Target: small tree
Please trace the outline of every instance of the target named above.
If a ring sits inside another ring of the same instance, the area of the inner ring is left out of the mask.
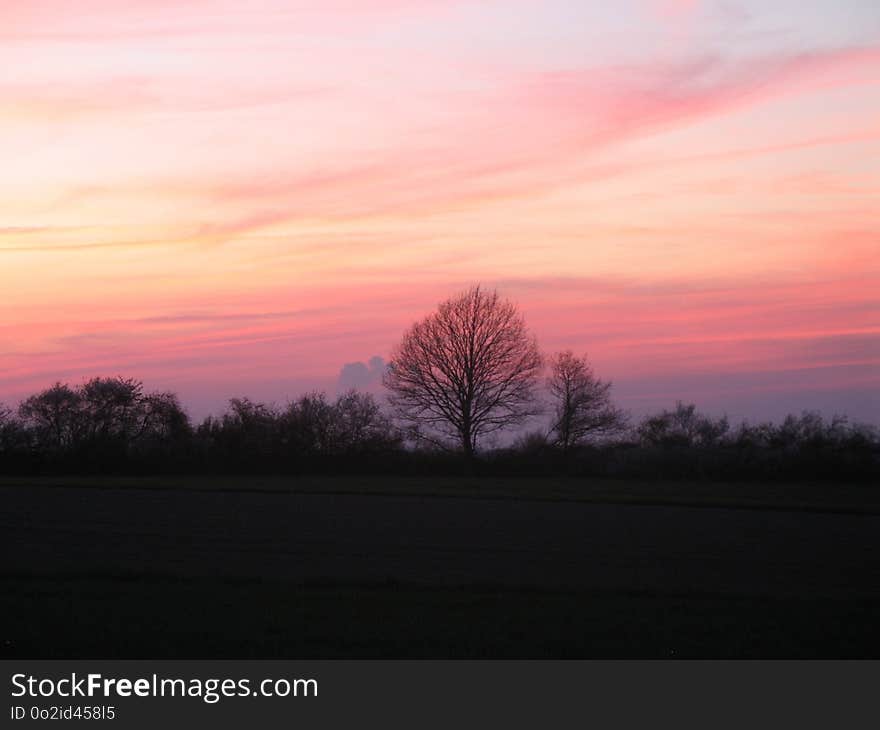
[[[28,439],[28,435],[23,425],[15,416],[11,409],[0,403],[0,456],[7,455],[16,450],[22,448],[26,445]]]
[[[324,392],[311,392],[303,395],[289,404],[283,416],[284,439],[286,448],[301,455],[309,455],[326,454],[332,451],[334,432],[334,409]]]
[[[170,392],[157,392],[146,395],[144,401],[144,413],[139,433],[152,442],[171,443],[187,439],[191,436],[192,430],[188,415],[181,405],[177,395]]]
[[[19,416],[26,426],[33,429],[39,441],[52,450],[64,450],[72,447],[81,439],[84,428],[81,408],[82,396],[80,392],[65,384],[58,382],[53,386],[24,400],[19,407]]]
[[[87,442],[92,453],[108,456],[112,453],[123,453],[141,434],[145,427],[146,413],[143,385],[139,380],[116,377],[107,378],[95,377],[76,389],[80,397],[79,406],[83,440]]]
[[[438,310],[409,328],[394,352],[383,381],[390,392],[390,401],[398,416],[412,427],[421,438],[443,446],[448,438],[459,444],[468,460],[472,459],[481,437],[521,423],[535,412],[535,386],[542,367],[542,358],[535,340],[527,330],[522,316],[511,302],[501,299],[496,291],[488,292],[477,286],[438,305]]]
[[[382,410],[372,394],[351,389],[337,397],[333,407],[336,448],[343,453],[365,453],[386,451],[398,444],[398,434],[390,419]]]
[[[568,350],[556,354],[551,358],[548,390],[554,404],[554,418],[551,428],[551,436],[555,444],[566,453],[573,447],[587,440],[616,433],[625,428],[626,416],[622,411],[615,407],[610,398],[611,383],[597,378],[586,357],[578,357]]]
[[[645,445],[690,447],[699,446],[711,446],[720,442],[729,431],[729,423],[726,416],[718,419],[714,419],[697,411],[695,404],[684,404],[679,401],[673,411],[665,410],[658,414],[645,418],[639,426],[637,432],[640,439]]]

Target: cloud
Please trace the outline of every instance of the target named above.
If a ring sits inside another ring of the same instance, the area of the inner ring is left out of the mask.
[[[717,56],[694,57],[683,62],[639,64],[512,74],[494,79],[495,85],[477,98],[448,91],[443,97],[448,108],[457,110],[429,139],[416,134],[402,136],[392,144],[306,171],[296,167],[278,169],[271,174],[233,174],[220,181],[163,181],[155,186],[216,205],[235,206],[253,211],[229,226],[207,227],[198,235],[233,235],[270,224],[301,219],[344,220],[385,216],[420,216],[504,199],[531,196],[587,180],[608,179],[677,160],[596,163],[595,154],[641,137],[676,129],[704,119],[800,93],[875,81],[880,67],[880,47],[867,46],[768,56],[736,61]],[[777,150],[877,139],[876,131],[864,130],[718,154],[727,156],[771,154]],[[706,162],[714,158],[709,153],[705,157],[681,155],[681,161]],[[429,116],[415,124],[431,123]]]
[[[460,3],[460,0],[343,0],[260,2],[258,10],[233,0],[131,0],[123,4],[115,0],[77,0],[77,13],[71,13],[68,0],[28,0],[0,4],[0,40],[23,42],[92,43],[130,42],[145,39],[165,40],[180,36],[194,38],[206,35],[240,35],[257,31],[281,35],[305,28],[315,31],[332,30],[386,21],[390,18],[424,12],[436,12]]]
[[[340,110],[375,121],[373,111],[361,105],[371,94],[347,87],[261,82],[246,89],[249,76],[202,86],[146,77],[127,80],[94,81],[78,90],[65,83],[33,88],[16,101],[16,93],[4,93],[4,106],[36,104],[42,118],[56,107],[77,115],[85,110],[148,111],[155,103],[165,108],[206,109],[206,119],[216,119],[233,156],[206,171],[199,155],[211,155],[195,143],[201,135],[185,124],[174,126],[175,134],[191,135],[194,143],[174,142],[182,158],[169,158],[163,169],[153,163],[168,152],[149,155],[151,137],[137,138],[146,149],[93,183],[63,186],[69,193],[58,208],[123,204],[145,198],[190,211],[155,236],[70,241],[69,248],[94,249],[175,244],[213,244],[249,237],[266,229],[301,222],[345,222],[394,216],[400,220],[474,208],[496,201],[528,198],[587,181],[604,180],[678,162],[700,164],[814,146],[877,139],[870,129],[837,133],[719,153],[678,153],[663,159],[607,159],[616,146],[661,132],[676,131],[698,121],[794,94],[876,81],[880,63],[880,47],[864,46],[772,55],[742,60],[703,54],[678,63],[657,62],[479,75],[485,82],[478,91],[444,88],[415,111],[388,114],[388,130],[366,126],[362,138],[340,140],[338,148],[303,162],[280,146],[269,150],[253,139],[234,115],[221,120],[220,109],[227,105],[271,104],[273,99],[302,101],[304,107],[335,124]],[[284,137],[289,110],[265,112],[246,123],[265,125],[265,138]],[[26,230],[19,231],[23,240],[0,245],[2,251],[59,250],[69,247],[58,241],[35,242]],[[274,167],[258,162],[269,154],[279,156]]]
[[[21,118],[26,121],[49,122],[67,124],[90,116],[100,120],[109,114],[134,116],[152,113],[197,114],[231,112],[267,106],[294,105],[318,99],[333,92],[331,85],[278,83],[270,84],[252,81],[217,80],[212,83],[193,78],[122,76],[88,82],[75,81],[31,83],[7,83],[0,86],[0,109],[9,120]]]
[[[341,368],[337,380],[337,389],[342,392],[349,389],[368,390],[376,390],[381,383],[382,376],[386,369],[386,364],[383,358],[379,356],[372,356],[367,363],[360,361],[347,363]]]
[[[604,143],[632,136],[644,131],[655,131],[675,122],[683,122],[771,99],[801,92],[854,83],[875,83],[880,65],[880,46],[855,46],[794,53],[784,53],[734,60],[718,55],[695,56],[681,62],[638,64],[542,72],[523,79],[516,94],[520,96],[521,103],[548,115],[570,116],[576,114],[583,120],[581,141],[598,140]]]
[[[663,19],[680,19],[684,17],[690,17],[697,13],[703,3],[699,0],[650,0],[650,6],[652,11]]]

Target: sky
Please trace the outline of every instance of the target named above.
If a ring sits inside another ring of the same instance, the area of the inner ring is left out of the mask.
[[[10,404],[58,380],[76,383],[96,375],[137,376],[151,389],[174,389],[195,417],[218,412],[233,395],[282,403],[307,389],[376,388],[384,362],[406,327],[451,295],[478,281],[514,300],[547,353],[568,348],[587,355],[623,406],[638,415],[688,400],[710,412],[755,420],[811,409],[880,422],[880,3],[870,0],[434,0],[0,0],[0,400]]]

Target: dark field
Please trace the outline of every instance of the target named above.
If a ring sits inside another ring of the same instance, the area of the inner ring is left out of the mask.
[[[3,533],[0,597],[2,655],[9,657],[599,657],[880,656],[880,505],[872,488],[825,485],[739,485],[541,480],[380,479],[243,479],[0,481],[0,527]]]

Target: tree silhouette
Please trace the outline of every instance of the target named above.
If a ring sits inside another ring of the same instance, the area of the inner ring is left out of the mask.
[[[610,396],[611,383],[597,378],[586,357],[578,357],[568,350],[554,355],[551,359],[547,386],[554,405],[554,417],[550,432],[555,444],[567,454],[572,447],[591,438],[619,433],[626,424],[626,415],[613,405]]]
[[[24,448],[27,444],[29,439],[29,435],[24,426],[16,417],[12,410],[0,402],[0,457],[7,455],[18,449]]]
[[[91,441],[114,441],[125,442],[138,437],[147,426],[147,415],[143,384],[135,379],[113,378],[92,378],[79,389],[82,429]]]
[[[167,392],[145,393],[138,379],[94,378],[76,387],[59,383],[25,399],[16,411],[0,404],[0,474],[81,473],[279,473],[460,474],[460,461],[454,452],[443,454],[432,448],[403,449],[403,434],[370,394],[350,390],[331,400],[322,392],[307,393],[281,408],[241,398],[233,399],[224,415],[208,417],[194,429],[176,395]],[[874,426],[807,411],[786,417],[781,423],[741,423],[732,429],[726,418],[711,417],[684,403],[643,418],[635,428],[612,433],[615,417],[621,415],[608,400],[609,384],[597,379],[584,358],[563,352],[551,358],[550,391],[558,396],[550,424],[484,456],[482,473],[545,476],[554,472],[583,477],[768,480],[783,479],[876,482],[880,471],[880,431]],[[440,311],[431,316],[433,329],[415,326],[409,346],[428,330],[444,338],[451,361],[419,369],[442,399],[434,411],[407,411],[420,430],[426,446],[450,437],[466,451],[458,425],[467,422],[460,408],[471,408],[470,457],[481,435],[518,421],[537,409],[528,397],[541,362],[514,309],[513,328],[493,338],[485,334],[505,318],[491,318],[480,327],[464,327],[475,319],[452,319],[453,329],[440,327]],[[475,362],[474,373],[488,378],[485,383],[474,376],[470,404],[458,395],[467,393],[467,362]],[[484,415],[512,391],[518,399],[490,418]],[[483,349],[500,356],[494,370],[484,365],[492,358]],[[421,400],[401,403],[417,410],[429,395],[421,394]],[[499,351],[488,348],[510,339],[517,343]],[[469,336],[458,336],[473,331],[474,357],[470,358]],[[572,449],[581,441],[592,442],[590,449]],[[520,378],[519,390],[508,383]],[[445,421],[444,407],[454,416]],[[403,396],[414,392],[407,383]]]
[[[729,423],[726,416],[719,419],[714,419],[697,411],[695,404],[685,404],[678,400],[674,410],[665,410],[660,413],[646,418],[638,427],[637,433],[642,443],[655,446],[681,446],[686,447],[715,445],[729,432]]]
[[[97,377],[75,387],[59,383],[23,401],[18,409],[22,425],[32,431],[36,441],[50,452],[75,454],[83,461],[99,463],[122,462],[136,445],[149,441],[152,445],[183,441],[190,431],[189,420],[173,393],[144,393],[143,384],[135,379]]]
[[[411,326],[394,352],[383,381],[390,392],[390,401],[398,416],[410,425],[419,437],[445,446],[449,438],[458,443],[470,462],[482,436],[521,423],[535,412],[535,384],[542,368],[542,358],[535,340],[527,330],[522,316],[511,302],[501,299],[496,291],[488,292],[476,286],[440,304],[435,312]]]
[[[81,393],[67,385],[59,383],[24,400],[19,407],[19,416],[26,425],[32,427],[42,442],[52,449],[60,450],[73,447],[82,435],[82,421],[80,408],[82,399]]]

